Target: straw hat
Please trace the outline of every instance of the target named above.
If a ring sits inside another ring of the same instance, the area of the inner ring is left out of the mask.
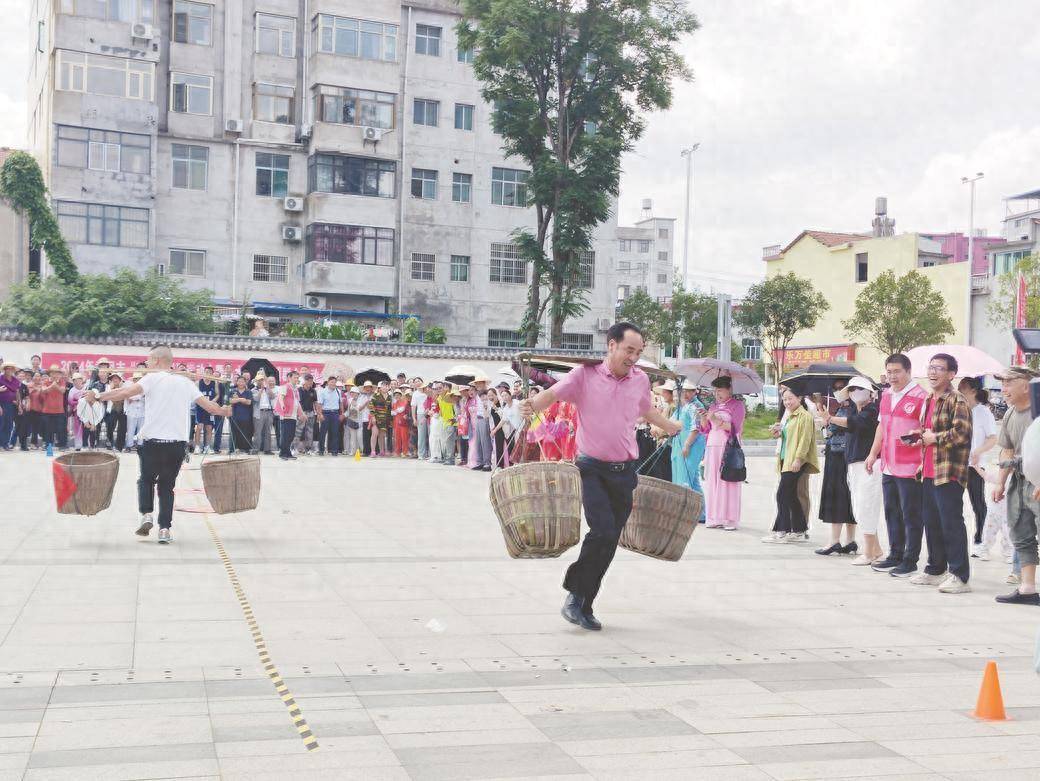
[[[655,393],[659,393],[663,391],[666,391],[674,393],[676,390],[676,385],[674,381],[668,378],[661,386],[658,386],[653,389]]]
[[[485,375],[477,375],[469,385],[475,385],[478,383],[490,384],[490,379]]]
[[[12,362],[8,361],[4,361],[3,363],[0,363],[0,370],[10,367],[16,369],[18,368],[17,365]]]
[[[64,372],[60,366],[56,364],[52,364],[48,370],[48,374],[57,372],[58,373]]]
[[[83,380],[85,376],[81,373],[77,372],[72,375],[71,379],[74,380]]]
[[[100,357],[96,363],[96,365],[100,367],[101,365],[110,366],[111,365],[109,359],[106,357]]]
[[[365,389],[369,389],[375,387],[373,383],[369,380],[367,380],[363,383],[362,387]]]

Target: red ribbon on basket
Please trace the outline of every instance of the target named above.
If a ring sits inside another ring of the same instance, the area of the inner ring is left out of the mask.
[[[74,495],[78,487],[76,483],[64,466],[57,461],[53,461],[52,466],[53,480],[57,507],[60,508]]]

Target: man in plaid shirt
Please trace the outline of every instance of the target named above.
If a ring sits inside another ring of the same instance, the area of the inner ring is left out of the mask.
[[[963,514],[963,493],[967,485],[972,427],[971,411],[966,399],[951,386],[959,370],[957,359],[950,355],[940,352],[930,359],[927,371],[931,395],[925,404],[922,416],[923,429],[911,434],[917,436],[923,448],[922,466],[919,474],[923,484],[922,509],[928,552],[928,563],[923,572],[911,578],[911,582],[920,585],[939,585],[939,591],[946,593],[962,593],[970,591],[967,534]]]

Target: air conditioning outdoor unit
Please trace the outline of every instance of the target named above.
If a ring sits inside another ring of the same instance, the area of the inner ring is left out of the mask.
[[[311,295],[306,297],[305,308],[315,310],[323,310],[327,309],[327,299],[323,296]]]
[[[297,226],[283,225],[281,231],[283,240],[293,242],[297,242],[302,240],[302,228]]]
[[[134,23],[131,27],[131,33],[133,38],[138,39],[153,39],[155,36],[155,29],[152,25],[141,23]]]
[[[157,263],[155,267],[158,276],[165,276],[166,272],[166,265],[163,263]]]
[[[227,119],[225,125],[225,131],[229,133],[237,133],[239,134],[243,132],[243,121],[240,119]]]
[[[609,330],[612,324],[611,320],[607,318],[599,318],[597,322],[597,330],[600,332],[605,332]]]
[[[289,196],[284,198],[283,205],[285,211],[290,212],[302,212],[304,207],[303,197],[299,196]]]
[[[309,124],[302,124],[300,130],[300,136],[302,142],[308,140],[312,137],[313,131],[313,125]]]
[[[380,128],[366,126],[362,128],[362,132],[364,141],[369,142],[377,143],[383,138],[384,130]]]

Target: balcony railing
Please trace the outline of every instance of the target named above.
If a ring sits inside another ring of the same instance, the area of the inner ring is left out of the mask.
[[[971,274],[971,290],[972,294],[985,294],[990,292],[991,286],[991,278],[989,274]]]
[[[772,245],[763,247],[762,253],[763,255],[763,259],[767,260],[778,256],[782,253],[783,246],[778,244],[779,245]]]

